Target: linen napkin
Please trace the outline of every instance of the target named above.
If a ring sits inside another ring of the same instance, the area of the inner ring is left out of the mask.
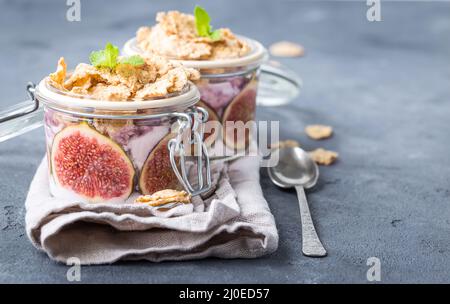
[[[51,259],[65,263],[72,257],[78,258],[83,265],[111,263],[121,260],[142,260],[155,261],[199,259],[208,257],[229,258],[253,258],[274,252],[278,245],[278,234],[273,216],[263,195],[259,181],[259,158],[255,156],[246,156],[231,163],[214,166],[214,186],[211,196],[205,199],[195,197],[192,204],[182,205],[166,210],[133,203],[133,197],[123,204],[88,204],[52,197],[49,192],[48,172],[46,158],[42,161],[31,184],[26,201],[26,230],[29,238],[35,247],[46,252]]]

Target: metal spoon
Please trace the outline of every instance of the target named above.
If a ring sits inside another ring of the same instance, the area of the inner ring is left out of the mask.
[[[310,213],[305,193],[304,188],[309,189],[315,185],[319,176],[319,171],[318,167],[315,163],[305,151],[298,147],[286,147],[272,151],[272,158],[280,160],[276,165],[268,168],[268,173],[273,183],[280,187],[285,188],[295,187],[299,202],[302,227],[302,251],[305,256],[316,257],[325,257],[327,253],[317,235]]]

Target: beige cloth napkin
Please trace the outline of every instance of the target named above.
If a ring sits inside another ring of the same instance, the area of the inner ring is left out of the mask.
[[[111,205],[101,204],[89,204],[53,198],[49,193],[47,162],[43,160],[31,184],[26,201],[26,228],[27,234],[34,246],[44,251],[54,260],[66,263],[70,257],[77,257],[83,264],[95,264],[112,263],[119,260],[145,260],[154,261],[198,259],[208,257],[231,258],[254,258],[276,251],[278,244],[278,235],[274,219],[263,196],[259,181],[259,158],[255,156],[247,156],[229,164],[216,167],[213,175],[215,190],[212,196],[204,200],[198,197],[193,199],[193,204],[179,206],[167,211],[132,203]]]

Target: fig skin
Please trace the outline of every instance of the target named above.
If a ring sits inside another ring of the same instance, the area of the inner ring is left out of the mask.
[[[244,138],[237,136],[242,135],[234,128],[227,128],[227,122],[238,122],[242,121],[244,124],[255,119],[257,86],[257,79],[252,79],[242,91],[232,101],[225,110],[222,121],[223,131],[223,141],[228,147],[234,150],[240,150],[247,149],[249,145],[251,137],[250,130],[247,128],[245,129]]]
[[[204,102],[200,100],[196,105],[205,109],[208,113],[208,119],[207,123],[215,121],[219,123],[217,126],[220,127],[220,120],[216,112]],[[212,145],[219,135],[221,131],[221,129],[218,130],[213,128],[211,131],[213,132],[205,132],[204,135],[204,142],[208,148]]]
[[[61,188],[63,193],[68,193],[73,194],[77,197],[91,203],[106,202],[123,202],[130,196],[134,188],[135,171],[132,163],[121,147],[116,143],[89,126],[85,121],[79,124],[67,126],[55,135],[51,150],[50,160],[52,176],[58,188]]]
[[[139,187],[142,194],[147,195],[164,189],[183,190],[183,188],[173,170],[170,162],[168,146],[169,140],[173,138],[174,134],[169,133],[158,143],[148,156],[142,168],[139,180]],[[176,158],[177,165],[180,159]]]

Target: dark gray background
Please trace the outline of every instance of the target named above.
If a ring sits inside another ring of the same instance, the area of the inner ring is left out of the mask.
[[[295,193],[281,190],[272,185],[263,169],[261,183],[278,225],[280,239],[279,250],[270,256],[253,260],[227,260],[209,259],[200,261],[154,264],[145,262],[121,263],[110,266],[83,267],[82,282],[273,282],[277,283],[366,282],[367,259],[373,256],[381,259],[382,282],[450,282],[450,64],[450,2],[382,2],[382,22],[370,23],[366,20],[366,1],[333,2],[240,0],[236,1],[131,1],[82,0],[82,22],[67,23],[65,1],[0,1],[0,106],[4,107],[25,99],[24,85],[30,80],[37,81],[55,69],[57,59],[63,54],[71,67],[87,58],[90,51],[101,48],[107,40],[120,45],[133,35],[138,26],[153,23],[155,13],[160,10],[177,9],[190,12],[196,2],[202,3],[211,14],[214,26],[228,26],[236,32],[255,38],[266,45],[284,39],[299,42],[306,47],[307,57],[281,60],[302,76],[304,83],[303,94],[288,106],[259,109],[259,119],[277,119],[281,121],[282,138],[298,139],[306,150],[321,146],[340,152],[340,160],[332,167],[322,167],[320,183],[308,196],[319,233],[330,254],[325,260],[302,257],[299,216]],[[53,262],[32,247],[24,233],[24,202],[29,184],[44,153],[44,130],[40,129],[0,144],[0,282],[65,282],[67,267]],[[308,123],[325,123],[335,127],[335,137],[321,142],[308,141],[302,130]]]

